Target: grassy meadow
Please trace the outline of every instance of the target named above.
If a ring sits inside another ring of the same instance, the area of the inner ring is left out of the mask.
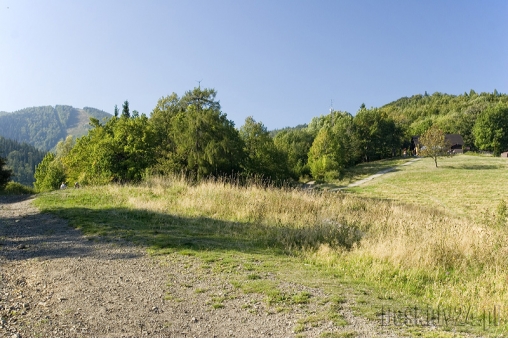
[[[438,209],[459,217],[469,217],[477,220],[488,219],[495,216],[498,206],[501,201],[508,203],[508,160],[504,158],[468,155],[458,155],[454,157],[438,159],[438,169],[430,159],[424,159],[403,168],[399,167],[396,171],[384,175],[381,180],[376,180],[362,186],[350,189],[349,192],[353,192],[360,196],[391,200]]]
[[[191,184],[180,178],[151,178],[139,185],[91,187],[40,194],[35,203],[45,212],[54,213],[70,221],[71,225],[82,230],[92,240],[99,237],[107,240],[124,239],[147,247],[151,254],[161,256],[177,253],[195,257],[217,272],[226,272],[230,283],[244,293],[261,293],[266,295],[266,303],[274,305],[276,311],[283,311],[285,303],[306,303],[313,295],[293,294],[280,286],[293,282],[325,290],[333,297],[321,301],[326,309],[301,323],[295,332],[301,332],[314,321],[344,322],[334,311],[344,300],[351,300],[357,313],[378,321],[382,309],[408,309],[412,307],[443,309],[465,323],[459,330],[473,335],[506,336],[508,332],[508,291],[508,228],[506,203],[508,199],[508,160],[499,158],[462,155],[438,161],[439,167],[435,168],[432,159],[423,159],[408,166],[403,166],[362,186],[338,192],[268,188],[255,186],[241,187],[227,182],[213,181]],[[405,326],[403,336],[447,336],[456,333],[452,327],[426,328]],[[386,167],[387,163],[380,162],[357,167],[351,178],[373,174]],[[482,326],[480,316],[486,310],[491,313],[495,306],[498,326]],[[387,164],[398,165],[406,161],[398,160]]]

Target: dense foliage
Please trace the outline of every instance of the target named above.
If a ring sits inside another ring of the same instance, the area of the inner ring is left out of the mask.
[[[194,178],[201,178],[209,176],[231,175],[239,172],[245,157],[242,140],[232,121],[228,120],[226,115],[220,111],[220,103],[216,99],[216,90],[195,88],[191,91],[187,91],[181,98],[175,93],[160,99],[152,112],[149,122],[149,127],[155,132],[155,143],[154,162],[153,171],[159,174],[182,173]]]
[[[130,110],[128,100],[123,103],[121,113],[115,105],[115,116],[106,121],[93,116],[90,120],[91,130],[74,143],[71,139],[61,142],[57,148],[57,154],[48,155],[38,169],[36,188],[43,190],[54,188],[63,180],[88,184],[102,184],[110,182],[137,182],[152,174],[181,174],[194,179],[223,176],[239,178],[255,177],[280,182],[303,179],[333,180],[341,177],[346,169],[359,163],[398,156],[410,143],[411,137],[439,130],[441,134],[451,133],[462,135],[467,148],[499,153],[508,149],[508,96],[497,92],[477,94],[473,91],[458,96],[436,93],[403,98],[379,108],[366,108],[363,104],[354,116],[350,113],[331,110],[328,115],[313,118],[309,124],[269,132],[264,125],[250,116],[238,130],[222,111],[214,89],[203,89],[197,87],[180,97],[175,93],[160,99],[149,117]],[[54,109],[47,107],[47,115],[53,114],[55,123],[67,120],[72,116],[72,108],[58,106]],[[94,114],[93,109],[85,108],[86,114]]]
[[[287,180],[290,176],[288,165],[288,154],[277,148],[274,142],[266,128],[261,122],[256,122],[252,117],[248,117],[240,130],[240,136],[245,144],[244,149],[246,156],[243,166],[244,173],[248,176],[257,176],[271,179],[275,181],[282,181]]]
[[[410,140],[411,136],[420,135],[423,133],[435,123],[445,134],[460,134],[463,138],[466,146],[474,150],[481,149],[476,140],[473,130],[477,119],[482,112],[501,103],[508,104],[508,95],[499,93],[495,89],[493,93],[477,93],[472,89],[470,92],[459,95],[450,95],[437,92],[431,95],[415,95],[409,98],[405,97],[379,108],[388,114],[405,132],[405,140]],[[487,151],[494,151],[493,147],[484,147],[483,149]]]
[[[287,166],[292,178],[296,180],[310,176],[310,169],[308,163],[308,153],[314,141],[315,135],[306,128],[297,128],[293,129],[284,129],[275,135],[274,140],[275,147],[281,151],[287,158]]]
[[[489,107],[479,114],[473,129],[473,134],[475,138],[476,144],[481,150],[493,150],[494,155],[498,155],[503,151],[508,150],[508,103],[500,103],[495,106],[491,106]]]
[[[48,152],[42,161],[37,167],[35,173],[35,180],[34,187],[36,190],[41,192],[46,191],[50,191],[58,188],[61,183],[65,182],[65,175],[63,167],[61,161],[58,161],[53,153]]]
[[[152,149],[154,148],[154,138],[146,116],[142,116],[137,118],[115,117],[110,119],[103,125],[96,119],[90,119],[94,128],[85,136],[78,138],[75,145],[71,145],[69,140],[61,144],[63,151],[59,157],[69,181],[97,184],[112,182],[137,181],[141,179],[146,168],[150,167],[154,161]]]
[[[12,175],[11,180],[27,186],[32,186],[34,182],[34,174],[36,165],[40,163],[45,156],[45,152],[39,150],[33,146],[25,143],[20,143],[14,140],[4,138],[0,136],[0,157],[5,158],[7,167],[12,170]]]

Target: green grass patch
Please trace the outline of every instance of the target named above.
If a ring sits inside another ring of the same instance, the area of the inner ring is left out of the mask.
[[[276,294],[280,293],[280,292],[277,287],[277,283],[273,281],[267,280],[256,280],[252,281],[247,281],[241,285],[241,288],[244,293],[248,293],[269,294]]]
[[[404,167],[404,169],[396,172],[386,174],[359,187],[348,189],[348,191],[353,192],[358,196],[396,201],[434,208],[459,216],[466,216],[481,220],[495,213],[496,208],[500,201],[507,198],[507,188],[503,183],[508,182],[508,160],[501,158],[473,156],[465,154],[438,160],[438,168],[436,168],[432,159],[426,158]]]
[[[247,277],[248,280],[256,280],[261,279],[261,276],[257,274],[249,274]]]
[[[291,301],[296,304],[304,304],[308,303],[311,297],[311,294],[307,292],[303,291],[305,292],[300,292],[296,294],[291,297]]]

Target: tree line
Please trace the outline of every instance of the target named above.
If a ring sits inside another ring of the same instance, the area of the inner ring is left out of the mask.
[[[56,189],[62,181],[92,184],[138,182],[148,175],[182,174],[197,180],[208,177],[231,176],[237,178],[259,177],[278,183],[305,178],[332,180],[341,177],[346,169],[361,162],[383,159],[400,155],[401,149],[408,146],[411,135],[423,133],[434,124],[449,133],[460,133],[466,124],[473,148],[498,152],[508,148],[507,95],[470,93],[459,97],[436,94],[403,99],[379,108],[367,108],[363,104],[354,116],[348,112],[332,111],[327,115],[316,117],[306,126],[283,129],[272,135],[262,123],[249,116],[239,130],[222,110],[214,89],[202,89],[197,87],[180,97],[175,93],[160,99],[149,117],[136,111],[130,112],[128,101],[123,104],[121,113],[115,106],[115,115],[107,121],[91,118],[92,128],[88,134],[75,140],[71,137],[59,142],[54,153],[48,153],[37,168],[35,187],[40,190]]]
[[[484,92],[480,93],[471,90],[460,95],[451,95],[438,92],[433,94],[415,95],[411,97],[405,97],[381,107],[381,109],[394,119],[401,128],[406,131],[404,140],[410,140],[411,136],[421,135],[435,124],[446,134],[460,134],[463,138],[465,145],[472,150],[490,151],[496,154],[508,149],[508,144],[502,141],[503,137],[498,133],[498,136],[490,135],[486,138],[482,136],[488,129],[495,130],[503,129],[507,131],[507,121],[494,117],[502,114],[508,104],[508,95],[502,94],[495,90],[491,93]],[[503,133],[508,135],[508,131]]]
[[[9,179],[27,186],[32,186],[34,182],[35,167],[40,163],[46,154],[46,152],[38,149],[33,146],[26,143],[20,143],[14,140],[8,139],[0,136],[0,156],[3,160],[5,167],[9,169],[11,174]]]

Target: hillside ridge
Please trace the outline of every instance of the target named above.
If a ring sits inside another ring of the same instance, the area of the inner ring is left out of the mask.
[[[13,112],[2,112],[0,115],[0,136],[20,142],[25,142],[39,149],[46,151],[54,149],[58,141],[65,139],[69,134],[78,137],[85,135],[91,127],[88,122],[91,116],[100,120],[110,119],[111,114],[101,110],[91,107],[77,108],[67,105],[56,105],[54,106],[39,106],[26,108]]]

